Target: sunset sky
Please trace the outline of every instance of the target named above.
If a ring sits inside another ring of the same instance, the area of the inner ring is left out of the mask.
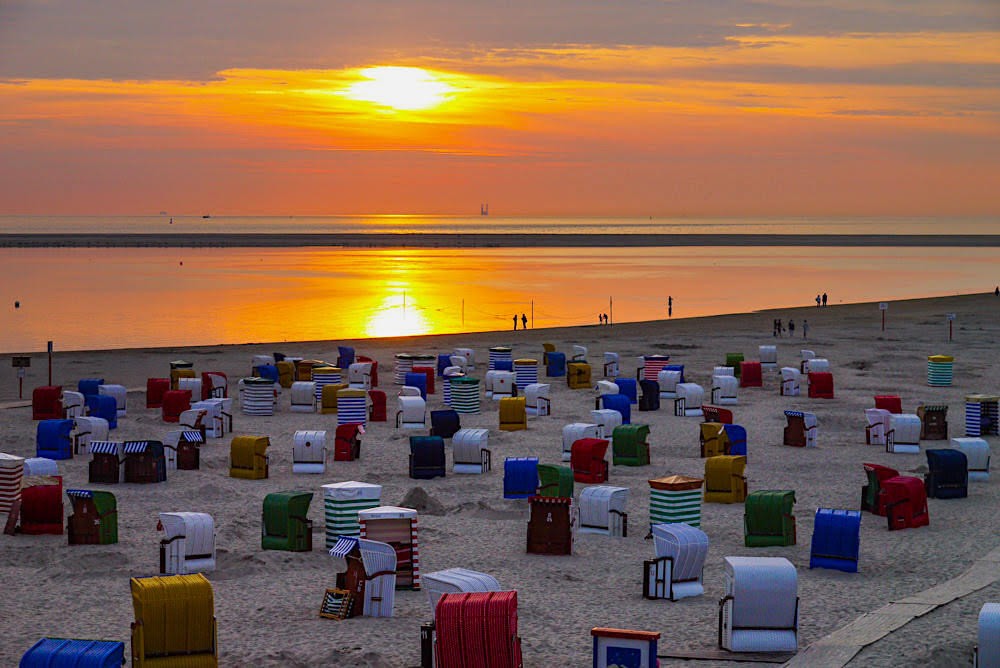
[[[6,0],[0,4],[0,214],[249,214],[424,213],[477,215],[482,201],[497,215],[724,216],[809,215],[1000,215],[1000,2],[991,0],[885,0],[521,1],[474,0],[341,2],[271,1]]]

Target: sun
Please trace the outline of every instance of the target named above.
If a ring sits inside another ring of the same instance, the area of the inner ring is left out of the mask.
[[[397,110],[426,110],[437,106],[446,101],[453,88],[429,71],[412,67],[380,66],[359,70],[361,80],[350,85],[343,93],[346,97],[354,100],[367,102]]]

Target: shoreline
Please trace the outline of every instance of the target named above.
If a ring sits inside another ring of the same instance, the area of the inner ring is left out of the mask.
[[[970,235],[806,234],[534,234],[428,233],[375,234],[363,233],[299,234],[255,233],[141,234],[26,234],[0,234],[0,248],[39,248],[62,247],[70,248],[205,247],[271,247],[276,248],[316,246],[366,248],[397,248],[402,247],[437,248],[602,247],[606,246],[629,247],[758,246],[871,247],[1000,247],[1000,235]]]

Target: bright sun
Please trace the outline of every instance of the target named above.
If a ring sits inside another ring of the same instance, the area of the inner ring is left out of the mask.
[[[398,110],[422,110],[432,108],[444,102],[453,90],[451,86],[437,78],[434,74],[420,68],[384,66],[360,69],[362,80],[350,85],[342,94],[351,99],[368,102]]]

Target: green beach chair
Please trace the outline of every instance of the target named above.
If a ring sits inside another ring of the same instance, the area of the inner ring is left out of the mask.
[[[649,425],[632,423],[616,426],[612,433],[613,465],[638,466],[650,465],[650,457],[648,439],[650,429]]]
[[[537,465],[539,485],[537,492],[537,496],[572,498],[574,491],[574,479],[571,467],[555,465]]]
[[[312,492],[279,492],[268,494],[265,498],[263,504],[261,545],[263,550],[304,551],[312,551],[312,522],[307,519],[308,510],[313,496]]]
[[[796,544],[795,516],[791,514],[795,501],[795,492],[786,490],[763,490],[750,493],[746,498],[744,519],[745,527],[745,547],[786,546]]]
[[[744,353],[727,353],[724,366],[734,367],[734,376],[738,378],[741,376],[741,365],[740,363],[744,361]]]

